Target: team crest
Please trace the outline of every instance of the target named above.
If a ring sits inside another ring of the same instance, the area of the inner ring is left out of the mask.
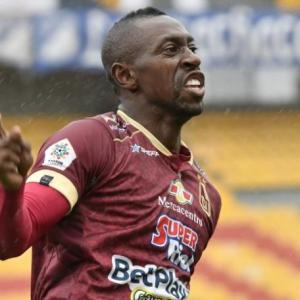
[[[45,151],[45,156],[43,164],[44,166],[48,166],[62,170],[64,170],[71,165],[72,161],[76,158],[76,155],[74,150],[71,144],[68,139],[64,139],[52,145]]]
[[[202,180],[200,179],[199,187],[200,193],[199,192],[200,197],[199,201],[201,206],[203,210],[207,215],[209,217],[211,217],[211,208],[210,199],[207,192],[206,188],[206,184],[205,180]]]
[[[176,199],[178,203],[183,204],[181,205],[189,204],[191,205],[193,201],[193,196],[190,192],[185,189],[180,179],[176,179],[171,182],[169,189],[169,194],[173,195]]]

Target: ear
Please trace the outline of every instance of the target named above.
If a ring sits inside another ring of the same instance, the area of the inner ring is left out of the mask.
[[[114,63],[111,68],[111,71],[112,77],[116,84],[121,88],[129,90],[133,92],[135,92],[136,91],[138,86],[137,81],[134,70],[128,65],[124,63]]]

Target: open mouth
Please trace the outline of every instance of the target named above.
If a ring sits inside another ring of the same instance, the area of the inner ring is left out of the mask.
[[[201,80],[197,78],[190,78],[192,79],[187,79],[189,80],[185,83],[184,88],[189,91],[200,96],[202,96],[204,93],[204,78]]]

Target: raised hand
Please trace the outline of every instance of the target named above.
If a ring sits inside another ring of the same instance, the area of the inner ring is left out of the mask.
[[[0,116],[0,181],[5,189],[13,191],[19,189],[25,179],[27,173],[31,166],[33,161],[30,144],[25,141],[22,136],[20,128],[18,126],[14,126],[9,132],[5,130]]]

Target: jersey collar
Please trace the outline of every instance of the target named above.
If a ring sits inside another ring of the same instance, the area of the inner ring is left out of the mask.
[[[139,123],[130,117],[124,112],[118,109],[117,113],[125,122],[130,124],[136,128],[145,135],[156,148],[163,154],[169,157],[174,156],[174,154],[165,147],[152,133]],[[193,156],[192,154],[183,141],[181,141],[181,145],[187,149],[190,153],[190,158],[189,162],[192,166],[193,162]]]

